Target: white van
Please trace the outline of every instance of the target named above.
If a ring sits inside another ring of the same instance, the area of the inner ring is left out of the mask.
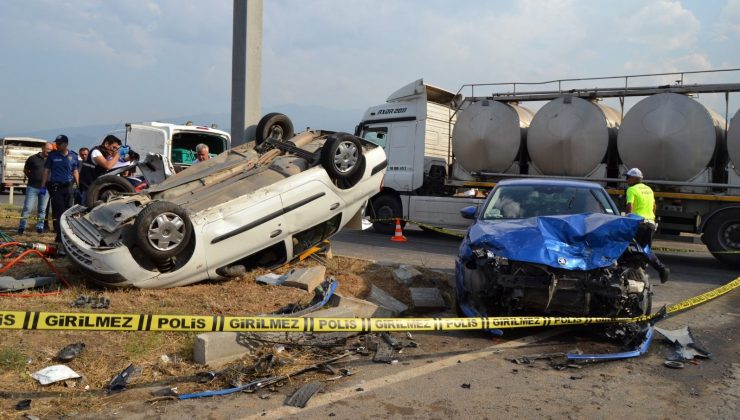
[[[42,146],[48,141],[41,139],[26,137],[5,137],[0,140],[0,182],[3,190],[11,188],[25,189],[27,180],[23,170],[28,157],[40,152]]]
[[[143,157],[150,153],[160,154],[164,157],[165,165],[170,175],[178,172],[194,163],[196,154],[195,149],[198,144],[206,144],[209,148],[210,155],[215,156],[225,151],[231,147],[231,139],[229,133],[212,127],[193,125],[189,123],[184,125],[156,122],[144,122],[142,123],[127,123],[125,130],[119,130],[112,133],[121,139],[124,144]]]

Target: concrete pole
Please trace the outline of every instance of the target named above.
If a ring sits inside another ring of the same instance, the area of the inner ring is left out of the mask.
[[[261,115],[261,69],[263,0],[233,0],[233,7],[232,79],[231,128],[232,146],[241,145],[255,138],[256,127]]]

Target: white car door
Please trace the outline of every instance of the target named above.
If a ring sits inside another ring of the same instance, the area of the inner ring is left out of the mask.
[[[254,195],[245,196],[241,199],[228,203],[218,214],[216,219],[204,225],[200,237],[204,242],[204,246],[209,273],[219,268],[236,262],[241,259],[283,240],[288,233],[286,229],[283,207],[280,195],[275,195],[260,197]]]
[[[284,211],[285,225],[290,235],[301,232],[326,221],[342,211],[345,206],[344,200],[335,193],[326,183],[314,178],[292,188],[285,189],[281,196]],[[318,172],[328,179],[323,171]],[[293,253],[291,248],[289,253]]]

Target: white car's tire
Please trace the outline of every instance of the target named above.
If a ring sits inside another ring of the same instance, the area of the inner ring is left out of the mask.
[[[256,137],[255,141],[256,145],[262,144],[265,140],[271,136],[273,129],[275,129],[280,141],[286,141],[294,136],[294,129],[291,120],[285,115],[281,113],[269,113],[262,117],[258,123],[256,129]]]
[[[100,201],[104,202],[112,195],[130,193],[135,193],[136,191],[133,185],[123,177],[116,175],[104,175],[97,179],[88,187],[84,205],[89,208],[93,207]]]
[[[156,261],[166,260],[179,254],[188,246],[192,235],[192,225],[186,211],[173,203],[165,201],[154,201],[146,207],[138,214],[135,222],[136,236],[136,243],[142,252]]]
[[[348,133],[337,133],[327,138],[322,148],[320,157],[321,163],[331,179],[336,183],[339,188],[346,189],[350,188],[359,182],[363,174],[365,167],[365,159],[362,148],[362,144],[358,138]]]

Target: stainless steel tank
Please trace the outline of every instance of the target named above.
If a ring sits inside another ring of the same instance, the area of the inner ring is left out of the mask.
[[[727,135],[727,149],[730,161],[734,166],[736,172],[740,175],[740,110],[738,110],[731,119],[730,126]]]
[[[614,148],[618,128],[622,118],[618,111],[605,105],[575,97],[565,96],[550,101],[535,114],[527,134],[527,147],[531,162],[538,171],[545,175],[576,176],[587,176],[593,173],[604,160],[610,147]]]
[[[691,181],[711,166],[713,154],[717,148],[722,149],[725,120],[715,112],[708,109],[697,101],[684,95],[672,93],[661,93],[641,100],[628,111],[620,128],[617,145],[619,155],[624,165],[641,169],[646,179],[677,181]]]
[[[514,163],[520,148],[524,134],[532,119],[533,113],[528,109],[517,105],[488,100],[483,100],[472,103],[466,108],[459,112],[452,135],[452,148],[457,162],[468,171],[479,171],[504,172]]]

